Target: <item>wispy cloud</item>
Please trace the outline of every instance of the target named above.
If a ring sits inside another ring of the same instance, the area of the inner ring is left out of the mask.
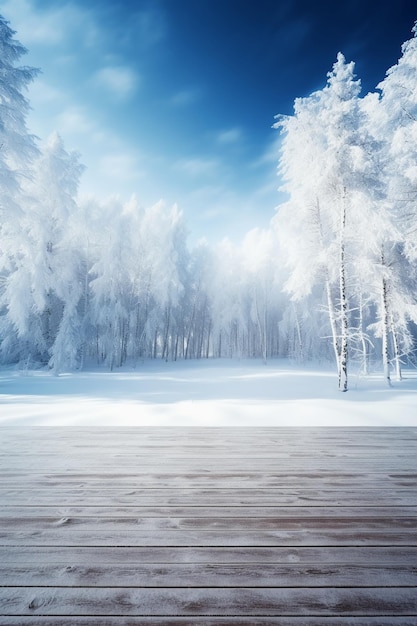
[[[278,166],[280,155],[282,142],[283,138],[277,130],[274,135],[270,140],[265,147],[264,151],[260,155],[260,156],[252,161],[251,166],[255,168],[274,165]]]
[[[98,33],[96,26],[90,12],[73,3],[68,2],[59,6],[41,7],[28,0],[5,0],[1,6],[1,14],[11,22],[13,29],[17,31],[18,39],[27,46],[40,43],[45,46],[54,46],[72,38],[76,34],[78,42],[84,45],[91,46],[96,40]]]
[[[110,176],[118,181],[127,182],[138,181],[144,174],[140,166],[137,155],[129,152],[114,152],[103,155],[98,164],[100,173],[106,177]]]
[[[29,88],[29,95],[32,108],[36,108],[46,104],[57,102],[64,102],[64,97],[62,91],[47,83],[41,79],[37,78],[37,80],[32,83]]]
[[[172,105],[180,107],[185,107],[193,104],[198,101],[201,97],[201,89],[196,87],[197,88],[192,88],[181,90],[176,93],[171,97],[170,102]]]
[[[95,129],[95,125],[93,121],[84,110],[82,107],[74,106],[69,106],[60,113],[54,120],[59,133],[65,138],[66,135],[81,135],[83,136],[87,133],[91,134]]]
[[[93,82],[97,85],[102,87],[109,92],[115,97],[119,99],[125,99],[135,91],[139,83],[139,75],[127,66],[108,66],[102,68],[96,72],[93,78]]]
[[[224,145],[227,144],[235,144],[239,142],[243,137],[243,131],[239,128],[235,127],[221,131],[217,136],[217,142]]]
[[[220,165],[218,161],[214,159],[210,159],[201,157],[197,157],[193,158],[187,159],[182,159],[178,161],[174,164],[175,169],[189,176],[195,177],[199,177],[204,176],[213,175]]]
[[[131,17],[130,24],[130,35],[141,43],[142,46],[148,47],[157,44],[164,39],[167,32],[167,22],[165,14],[160,4],[157,0],[149,1],[147,6],[134,12]]]

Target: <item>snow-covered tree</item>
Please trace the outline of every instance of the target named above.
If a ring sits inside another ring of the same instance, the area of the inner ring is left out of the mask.
[[[250,304],[250,318],[257,328],[259,340],[258,345],[264,364],[274,352],[272,336],[278,337],[278,320],[274,314],[276,306],[280,299],[276,280],[279,264],[277,252],[277,242],[272,229],[267,230],[253,229],[245,237],[241,245],[242,263],[242,275],[246,278],[247,300]]]
[[[352,334],[350,323],[352,303],[349,290],[354,278],[353,242],[357,241],[357,233],[362,229],[379,191],[375,165],[371,148],[372,138],[367,132],[366,115],[359,97],[361,82],[354,77],[354,63],[347,63],[340,52],[325,87],[308,97],[295,100],[294,115],[290,117],[280,117],[276,125],[284,131],[280,169],[285,182],[283,188],[291,197],[278,213],[275,226],[281,235],[282,244],[286,250],[290,274],[286,288],[296,301],[311,293],[313,287],[318,283],[323,284],[333,347],[338,371],[340,391],[347,391],[348,349]]]
[[[82,330],[78,307],[83,291],[82,286],[78,235],[76,226],[78,218],[77,196],[80,179],[84,167],[80,162],[80,155],[76,152],[67,152],[59,135],[55,132],[48,140],[35,169],[38,215],[41,219],[42,225],[36,242],[41,258],[41,267],[34,269],[42,274],[49,273],[49,284],[43,285],[46,304],[43,314],[45,318],[46,332],[51,333],[51,313],[55,307],[63,311],[58,319],[58,326],[53,336],[53,344],[50,348],[50,366],[57,372],[64,368],[73,368],[78,364],[79,354],[82,341]]]
[[[55,133],[48,141],[40,155],[33,163],[33,176],[22,185],[25,193],[21,200],[23,212],[18,221],[20,226],[22,246],[18,252],[13,253],[14,264],[7,278],[4,296],[8,299],[9,304],[6,317],[14,326],[21,340],[33,358],[49,362],[56,372],[63,367],[74,367],[81,338],[77,309],[80,296],[78,239],[74,236],[77,208],[75,200],[80,176],[83,168],[79,163],[78,153],[67,153],[60,137]],[[20,294],[16,303],[16,293]]]
[[[182,349],[181,353],[184,358],[208,358],[211,354],[211,341],[213,324],[211,306],[209,295],[209,289],[213,276],[213,251],[206,240],[200,240],[191,252],[188,269],[186,286],[181,297],[181,314],[179,335],[181,339]]]
[[[27,51],[14,37],[15,33],[4,18],[0,16],[0,273],[2,280],[0,295],[0,303],[3,314],[12,310],[16,319],[21,318],[20,303],[25,297],[27,286],[27,277],[21,281],[14,281],[9,277],[22,263],[22,257],[25,253],[26,243],[22,233],[22,183],[31,176],[31,164],[37,153],[35,137],[28,132],[26,121],[30,106],[25,93],[38,71],[33,68],[19,65],[20,59]],[[4,315],[1,321],[2,333],[2,353],[5,358],[9,354],[19,355],[15,340],[18,330]]]
[[[212,276],[208,288],[208,296],[213,317],[213,330],[212,334],[213,346],[213,355],[218,357],[225,356],[231,357],[242,356],[243,343],[242,339],[246,321],[244,317],[242,305],[243,283],[243,278],[241,267],[240,251],[238,246],[233,244],[229,239],[223,239],[215,248],[213,257]]]
[[[20,212],[19,197],[21,181],[30,176],[31,161],[37,155],[36,138],[27,131],[26,120],[30,106],[24,93],[39,71],[33,68],[18,65],[19,60],[27,51],[14,37],[15,33],[4,18],[0,16],[0,182],[1,202],[0,206],[2,227],[12,225]]]
[[[92,323],[96,329],[98,358],[105,361],[111,369],[121,366],[126,359],[129,330],[129,313],[132,296],[132,242],[136,231],[132,216],[132,212],[124,211],[122,203],[119,198],[112,198],[100,207],[101,228],[96,259],[90,270],[92,298],[90,302]]]
[[[386,376],[389,382],[389,364],[392,353],[397,377],[401,378],[400,358],[412,350],[413,344],[409,321],[417,322],[417,300],[415,294],[415,285],[417,254],[416,234],[417,230],[417,214],[416,210],[417,196],[417,21],[413,29],[413,37],[402,45],[402,55],[396,64],[388,70],[385,79],[377,86],[381,93],[381,97],[370,102],[372,130],[384,147],[381,168],[386,188],[386,199],[392,218],[393,229],[389,232],[380,254],[382,271],[381,282],[381,305],[380,322],[377,329],[383,339],[383,357]],[[388,345],[391,337],[391,351]]]

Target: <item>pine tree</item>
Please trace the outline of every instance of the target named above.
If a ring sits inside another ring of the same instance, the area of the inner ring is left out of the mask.
[[[26,125],[27,116],[30,108],[25,93],[29,85],[38,73],[37,69],[18,65],[20,59],[27,51],[14,37],[15,33],[4,18],[0,16],[0,270],[2,277],[2,284],[0,294],[0,304],[4,311],[10,311],[15,321],[23,322],[20,306],[20,302],[25,300],[29,287],[26,276],[21,280],[15,280],[14,271],[21,267],[26,245],[22,223],[24,217],[22,184],[30,178],[33,159],[37,156],[36,138],[28,132]],[[1,332],[1,346],[3,358],[13,354],[15,359],[21,357],[16,339],[20,329],[19,323],[12,323],[10,318],[4,317],[0,320]]]

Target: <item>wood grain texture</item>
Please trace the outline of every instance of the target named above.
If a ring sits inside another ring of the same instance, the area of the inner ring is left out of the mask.
[[[208,428],[108,429],[42,428],[22,429],[2,427],[0,431],[0,625],[88,626],[222,626],[267,626],[417,626],[417,428],[353,429],[290,428],[234,429]]]

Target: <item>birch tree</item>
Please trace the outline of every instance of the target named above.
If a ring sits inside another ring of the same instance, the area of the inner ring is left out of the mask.
[[[283,189],[291,197],[278,213],[275,226],[281,235],[282,245],[286,251],[290,273],[286,288],[296,301],[309,294],[316,283],[321,283],[324,289],[333,349],[337,367],[340,391],[346,391],[348,387],[348,356],[350,332],[349,272],[351,268],[350,245],[353,232],[362,225],[355,210],[357,193],[366,195],[367,177],[367,157],[363,118],[359,99],[360,81],[355,79],[353,63],[346,63],[344,56],[339,53],[325,87],[306,98],[296,99],[294,107],[294,115],[289,117],[279,116],[275,126],[284,132],[279,170],[284,179]]]
[[[413,29],[413,37],[404,43],[399,61],[387,71],[386,77],[378,86],[380,96],[368,96],[365,100],[369,115],[370,128],[380,145],[380,169],[385,191],[385,204],[381,209],[389,218],[388,227],[378,229],[380,234],[380,275],[379,322],[374,325],[377,335],[382,338],[382,356],[386,381],[391,382],[390,370],[393,363],[397,380],[401,380],[401,360],[411,352],[413,345],[410,322],[417,322],[417,315],[415,283],[417,255],[416,235],[417,229],[417,88],[417,22]]]

